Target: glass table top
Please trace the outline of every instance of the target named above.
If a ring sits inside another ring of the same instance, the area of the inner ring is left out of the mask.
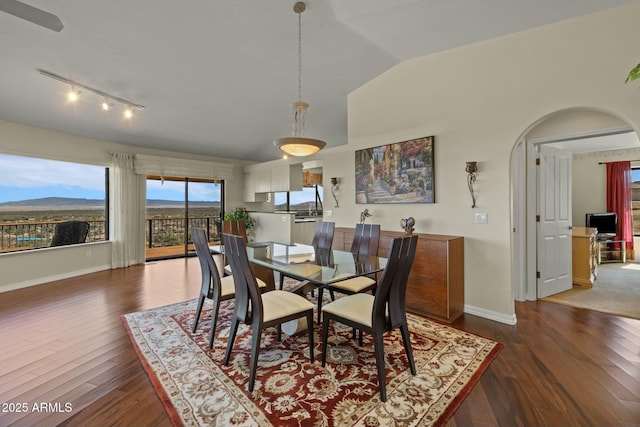
[[[358,276],[367,275],[384,270],[388,259],[382,257],[357,255],[346,251],[333,250],[316,252],[312,246],[297,244],[287,244],[275,242],[252,242],[247,247],[247,252],[250,262],[283,273],[291,277],[312,282],[317,285],[325,285]],[[217,253],[224,253],[224,248],[220,245],[210,246],[211,251]]]

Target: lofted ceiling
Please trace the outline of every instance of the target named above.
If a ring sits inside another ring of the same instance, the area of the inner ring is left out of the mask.
[[[282,155],[271,143],[273,139],[291,134],[291,103],[297,100],[297,17],[293,10],[294,0],[196,0],[185,2],[161,0],[23,0],[29,4],[59,16],[65,28],[57,33],[0,11],[0,119],[136,146],[256,161],[274,160]],[[303,69],[302,99],[310,103],[306,136],[322,139],[331,147],[347,144],[347,94],[401,61],[626,4],[637,0],[393,0],[309,0],[302,16]],[[101,98],[85,91],[76,105],[67,104],[65,96],[69,86],[41,75],[37,70],[43,69],[146,107],[127,122],[117,110],[106,113],[100,110]]]

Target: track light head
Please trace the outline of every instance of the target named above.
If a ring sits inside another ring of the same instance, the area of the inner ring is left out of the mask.
[[[77,89],[73,86],[71,86],[67,96],[68,101],[74,103],[78,101],[81,91]]]
[[[101,106],[103,111],[110,111],[114,104],[109,98],[105,98],[102,103]]]
[[[131,119],[133,116],[133,111],[131,106],[126,106],[126,107],[124,111],[124,115],[125,119]]]

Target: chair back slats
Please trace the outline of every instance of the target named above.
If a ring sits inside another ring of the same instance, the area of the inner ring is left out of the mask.
[[[211,279],[211,272],[206,257],[207,256],[211,257],[209,253],[204,230],[200,228],[191,228],[191,234],[192,240],[194,244],[196,253],[200,264],[202,277],[201,290],[201,295],[205,295],[209,298],[212,298]]]
[[[351,253],[362,255],[377,255],[380,237],[380,224],[357,224],[356,226],[351,248]]]
[[[249,311],[249,306],[257,318],[262,318],[263,307],[259,289],[255,276],[251,268],[243,238],[240,236],[223,233],[223,241],[226,254],[232,269],[232,273],[235,287],[236,315],[242,322],[251,323],[251,314]]]
[[[248,243],[246,229],[244,221],[240,220],[223,220],[223,233],[232,235],[241,236],[245,245]]]
[[[335,227],[335,223],[331,222],[317,221],[313,239],[312,244],[315,250],[330,250],[332,245],[334,235]]]
[[[220,295],[221,290],[220,273],[209,249],[209,246],[205,231],[200,228],[192,228],[192,239],[201,266],[203,278],[202,285],[204,291],[205,281],[206,281],[208,289],[207,294],[209,298],[213,298],[213,294]]]
[[[408,277],[415,257],[418,235],[407,237],[394,238],[386,266],[375,296],[372,321],[374,325],[378,322],[386,322],[386,314],[388,308],[390,327],[394,327],[406,321],[406,290],[408,281]]]

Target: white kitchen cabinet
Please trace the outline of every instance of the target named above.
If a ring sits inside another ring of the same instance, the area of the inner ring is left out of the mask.
[[[256,193],[267,193],[271,192],[271,169],[265,169],[263,170],[258,170],[254,171],[254,189]]]
[[[243,202],[267,202],[267,193],[256,193],[255,180],[255,172],[248,172],[244,174],[244,181]]]
[[[271,186],[270,191],[273,192],[301,191],[303,187],[303,177],[302,164],[297,164],[293,165],[288,165],[276,167],[270,170],[270,182]]]

